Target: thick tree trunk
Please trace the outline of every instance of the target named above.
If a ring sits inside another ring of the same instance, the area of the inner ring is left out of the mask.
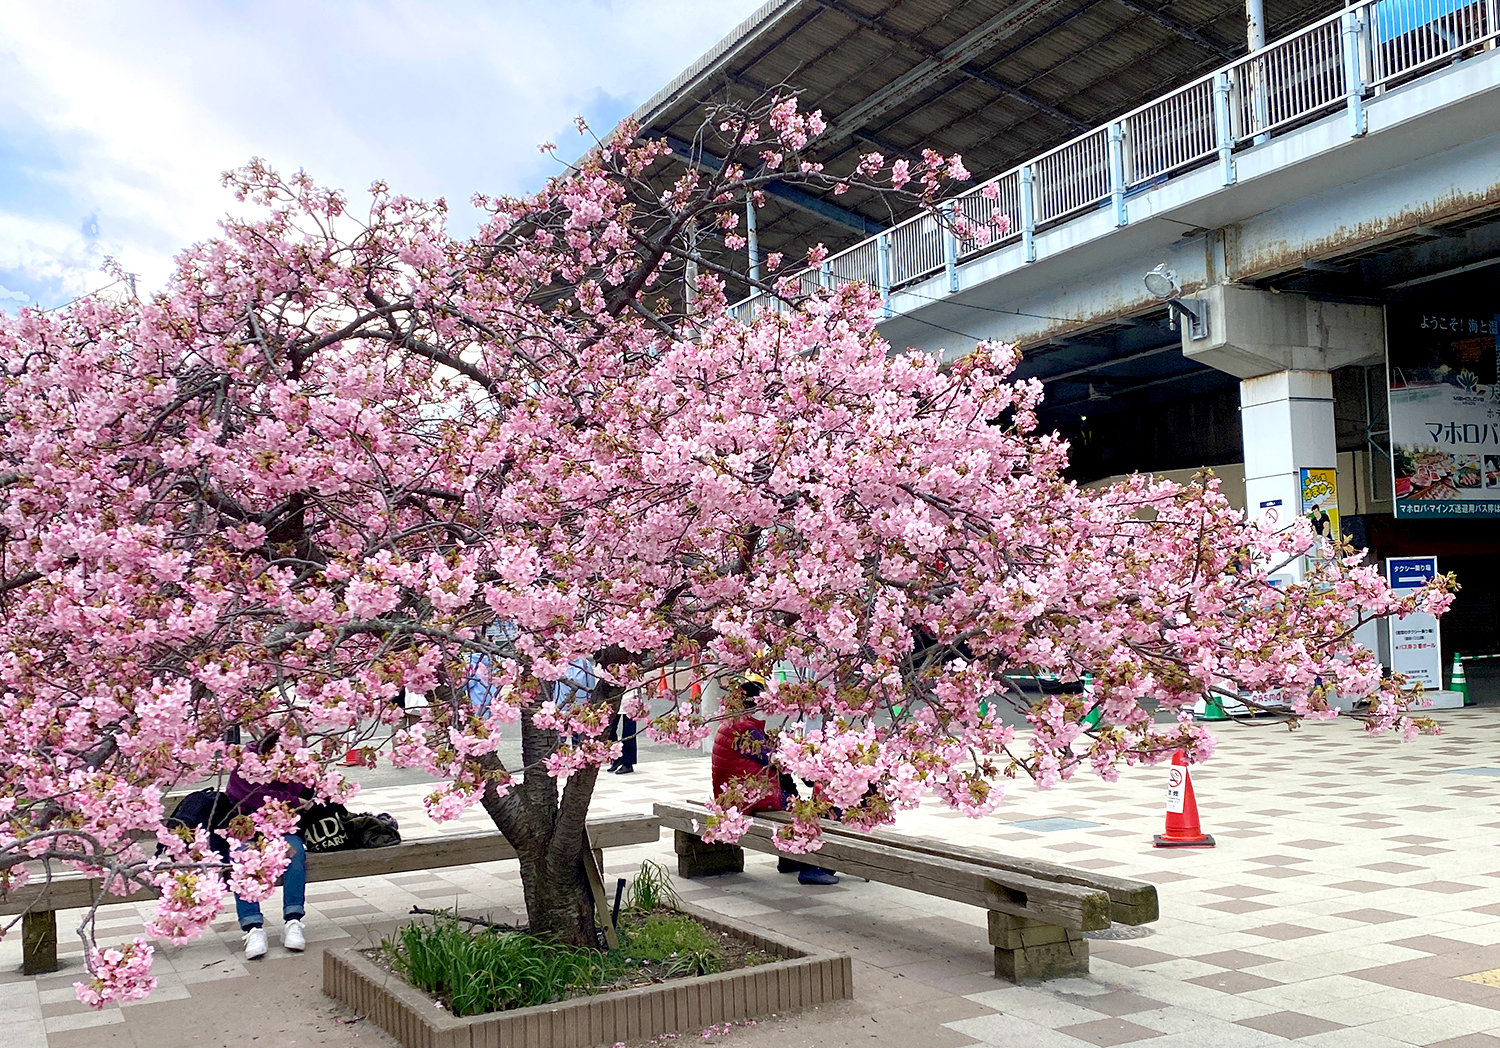
[[[533,934],[549,937],[567,945],[593,948],[599,945],[594,903],[583,862],[592,860],[581,847],[581,834],[579,852],[570,859],[547,860],[547,850],[540,854],[519,853],[521,874],[529,924]]]
[[[540,762],[558,746],[558,734],[535,727],[529,710],[523,712],[521,725],[524,769],[521,780],[505,797],[498,797],[494,788],[487,789],[482,802],[498,829],[517,850],[528,920],[532,932],[568,945],[593,948],[599,944],[595,907],[585,864],[593,859],[585,843],[586,818],[598,772],[589,768],[570,777],[561,791]],[[499,761],[491,755],[484,762],[499,771]],[[617,692],[609,696],[616,707],[621,696]]]

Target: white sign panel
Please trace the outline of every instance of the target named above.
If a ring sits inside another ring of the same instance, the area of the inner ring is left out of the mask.
[[[1179,814],[1184,812],[1185,798],[1185,787],[1188,771],[1185,766],[1172,765],[1169,769],[1169,781],[1167,793],[1166,811]]]
[[[1407,616],[1388,620],[1390,635],[1390,658],[1392,671],[1402,673],[1428,690],[1442,690],[1442,674],[1439,623],[1434,616],[1424,613],[1414,613]],[[1437,574],[1436,557],[1389,558],[1386,563],[1387,577],[1392,588],[1399,595],[1405,595],[1421,587]]]

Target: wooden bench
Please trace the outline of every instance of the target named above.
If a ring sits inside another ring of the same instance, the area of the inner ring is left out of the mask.
[[[1107,930],[1112,924],[1141,925],[1159,917],[1158,895],[1154,885],[1036,860],[1009,858],[978,849],[879,831],[864,833],[824,820],[822,849],[805,858],[856,876],[987,909],[989,939],[995,950],[995,976],[1021,982],[1088,973],[1088,944],[1083,932]],[[674,830],[679,875],[689,878],[743,871],[745,848],[780,855],[772,838],[777,828],[790,820],[783,812],[754,815],[751,830],[735,845],[705,843],[693,828],[705,824],[707,809],[689,804],[655,804],[655,812],[663,826]]]
[[[487,833],[443,836],[404,841],[397,845],[374,849],[354,849],[307,854],[307,880],[312,883],[435,869],[516,858],[516,851],[497,831]],[[98,896],[100,880],[65,874],[46,882],[25,885],[0,897],[0,916],[22,915],[23,974],[37,974],[58,970],[56,911],[93,906]],[[597,868],[603,870],[603,849],[658,841],[660,833],[660,822],[653,815],[635,814],[589,820],[586,828]],[[124,895],[108,895],[103,904],[148,900],[157,896],[155,889],[140,889]]]

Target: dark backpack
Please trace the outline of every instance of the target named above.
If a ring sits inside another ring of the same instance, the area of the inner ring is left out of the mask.
[[[221,828],[228,819],[231,807],[225,794],[212,788],[206,788],[191,793],[182,798],[166,821],[169,826],[182,826],[192,828],[204,827],[211,830]]]
[[[209,842],[213,850],[226,864],[229,860],[230,849],[227,840],[214,831],[223,827],[231,814],[231,805],[223,792],[207,787],[189,794],[181,799],[165,822],[167,829],[184,828],[190,830],[204,828],[209,830]],[[162,848],[158,847],[157,854],[161,854]]]
[[[396,819],[387,813],[374,814],[366,812],[355,814],[349,817],[348,823],[353,848],[375,848],[392,846],[402,842]]]

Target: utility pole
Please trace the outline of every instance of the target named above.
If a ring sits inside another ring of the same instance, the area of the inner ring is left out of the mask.
[[[696,221],[690,223],[686,231],[688,250],[691,257],[686,262],[684,277],[684,301],[689,308],[697,301],[698,293],[696,286],[699,274],[696,256],[698,249],[698,230]]]
[[[1269,121],[1266,63],[1262,60],[1249,63],[1245,68],[1249,71],[1252,108],[1257,132],[1253,140],[1256,145],[1268,140],[1269,134],[1264,130]],[[1266,43],[1264,0],[1245,0],[1247,47],[1250,54],[1264,50]]]
[[[747,228],[747,242],[749,261],[749,275],[752,282],[758,283],[761,277],[755,204],[752,195],[747,195],[746,202]]]

